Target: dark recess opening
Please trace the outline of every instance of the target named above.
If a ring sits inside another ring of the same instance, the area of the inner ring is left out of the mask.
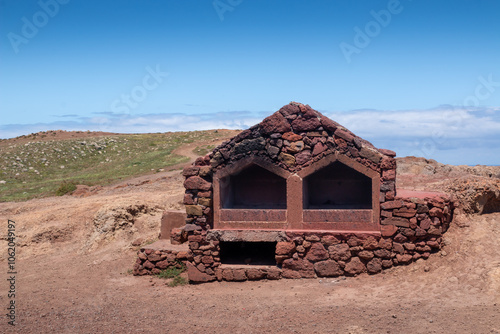
[[[221,187],[220,191],[221,195],[222,208],[233,209],[286,209],[286,180],[271,172],[257,165],[252,165],[239,173],[221,179],[220,183]]]
[[[372,209],[372,179],[337,161],[332,164],[307,177],[304,181],[304,209]]]
[[[496,198],[493,194],[493,196],[487,200],[483,208],[482,213],[483,214],[491,213],[500,212],[500,198]]]
[[[276,242],[220,242],[220,246],[221,264],[239,264],[262,265],[276,265],[275,254]]]

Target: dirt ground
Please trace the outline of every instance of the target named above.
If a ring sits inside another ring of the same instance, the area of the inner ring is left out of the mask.
[[[9,326],[5,315],[0,322],[0,333],[305,333],[500,333],[500,213],[458,217],[445,236],[446,245],[441,252],[411,265],[398,267],[374,276],[362,275],[357,277],[245,282],[241,283],[225,282],[169,287],[164,280],[154,277],[134,277],[129,272],[133,265],[138,247],[131,246],[133,241],[152,242],[158,235],[162,211],[166,209],[182,209],[183,179],[179,170],[150,175],[78,195],[38,199],[17,203],[0,203],[0,218],[3,236],[6,232],[7,219],[15,220],[17,236],[16,327]],[[0,242],[0,304],[4,315],[7,311],[7,241]]]

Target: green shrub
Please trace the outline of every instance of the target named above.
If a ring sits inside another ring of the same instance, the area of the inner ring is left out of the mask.
[[[63,182],[56,191],[56,195],[58,196],[62,196],[68,193],[70,193],[76,190],[76,186],[74,183],[70,182]]]
[[[187,284],[187,280],[183,277],[179,276],[176,276],[168,285],[171,287],[180,286],[178,285],[183,285]]]
[[[185,271],[185,267],[183,264],[182,267],[179,268],[175,266],[171,266],[163,270],[158,274],[157,273],[157,277],[164,279],[174,278],[178,277],[181,273]]]

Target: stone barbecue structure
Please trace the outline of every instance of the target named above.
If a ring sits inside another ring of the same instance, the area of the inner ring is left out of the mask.
[[[408,264],[420,258],[427,258],[441,247],[442,236],[451,222],[454,204],[446,194],[405,192],[406,197],[397,196],[396,187],[396,167],[395,152],[378,148],[306,105],[292,102],[254,126],[221,145],[204,157],[198,158],[192,166],[184,169],[185,185],[186,226],[172,230],[172,243],[187,243],[190,249],[175,252],[146,249],[141,249],[133,272],[139,275],[153,273],[180,260],[187,265],[190,282],[233,281],[265,279],[349,276],[365,273],[374,274],[396,265]]]

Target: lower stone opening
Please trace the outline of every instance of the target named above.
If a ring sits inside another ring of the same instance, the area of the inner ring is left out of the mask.
[[[220,242],[220,246],[221,264],[231,264],[236,265],[236,264],[259,265],[276,265],[275,254],[276,242],[246,242]]]

